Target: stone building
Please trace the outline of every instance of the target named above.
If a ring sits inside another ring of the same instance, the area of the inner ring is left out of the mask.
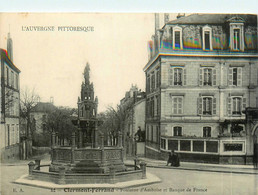
[[[19,76],[20,70],[14,65],[13,61],[12,40],[8,32],[7,47],[7,51],[3,49],[0,49],[1,69],[1,86],[0,90],[1,90],[0,106],[1,113],[0,118],[1,122],[0,127],[0,136],[1,160],[2,162],[17,159],[19,159],[19,145],[20,141],[19,134],[20,134],[19,129],[19,115],[20,117],[19,108],[20,89],[19,84]]]
[[[142,92],[136,85],[132,85],[129,91],[126,92],[124,98],[120,100],[120,105],[118,105],[126,110],[126,114],[124,123],[123,127],[126,133],[125,144],[126,142],[126,152],[128,156],[132,156],[135,155],[135,133],[136,135],[138,129],[140,128],[143,133],[145,130],[145,109],[146,105],[145,92]]]
[[[37,102],[37,103],[32,109],[30,113],[30,116],[32,127],[31,126],[33,133],[33,145],[42,146],[50,146],[50,138],[48,137],[46,137],[47,127],[47,121],[48,115],[56,109],[56,108],[53,103],[53,99],[51,96],[50,101],[51,102]]]
[[[183,161],[218,163],[251,164],[253,159],[253,146],[250,141],[251,131],[246,123],[246,117],[244,112],[247,107],[258,107],[258,94],[257,27],[257,16],[242,14],[205,14],[179,15],[176,20],[169,21],[165,16],[164,26],[159,26],[159,15],[155,14],[155,32],[149,45],[149,60],[144,69],[146,76],[146,157],[167,159],[167,151],[173,150],[177,151]]]

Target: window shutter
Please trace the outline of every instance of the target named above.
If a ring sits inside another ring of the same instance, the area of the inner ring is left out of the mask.
[[[178,98],[178,114],[183,114],[183,98]]]
[[[242,110],[243,112],[246,108],[246,98],[242,98]]]
[[[172,67],[169,67],[169,85],[172,86],[173,84],[173,82],[174,78],[173,80],[174,72]]]
[[[228,81],[228,85],[231,86],[233,85],[233,68],[229,68]]]
[[[197,111],[198,109],[198,115],[202,115],[202,99],[200,96],[197,100],[197,104],[198,106]]]
[[[156,107],[157,101],[157,100],[154,96],[154,116],[156,116],[157,106]]]
[[[230,97],[228,97],[228,115],[231,115],[232,113],[231,106],[232,108],[231,104],[232,106],[232,98]]]
[[[213,98],[213,102],[212,106],[213,110],[213,115],[216,115],[216,98]]]
[[[184,76],[183,77],[183,83],[184,81],[183,85],[186,86],[187,82],[186,81],[187,78],[186,73],[186,68],[184,68],[183,71]]]
[[[172,113],[174,114],[178,114],[179,110],[178,107],[179,101],[177,100],[180,100],[176,97],[173,98],[172,96],[173,103],[172,106],[172,110],[173,108]]]
[[[201,67],[199,70],[199,85],[202,86],[203,84],[203,70]]]
[[[215,67],[212,71],[213,78],[212,79],[212,83],[213,81],[212,85],[215,86],[216,86],[216,71]]]
[[[237,68],[237,86],[242,86],[242,68]]]

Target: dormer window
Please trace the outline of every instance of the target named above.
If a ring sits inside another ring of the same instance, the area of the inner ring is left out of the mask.
[[[212,47],[212,31],[211,27],[206,26],[204,27],[203,28],[203,33],[202,31],[203,41],[203,50],[210,50],[214,49]]]
[[[230,47],[232,51],[244,51],[244,24],[245,20],[240,17],[234,17],[228,20],[230,28]]]
[[[181,49],[183,48],[182,41],[182,28],[177,26],[173,28],[173,49]]]
[[[233,34],[233,49],[236,50],[240,50],[240,29],[234,29]]]

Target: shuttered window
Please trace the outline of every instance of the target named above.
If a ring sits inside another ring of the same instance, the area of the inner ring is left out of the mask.
[[[235,115],[240,115],[241,113],[241,98],[237,97],[233,97],[235,98],[232,98],[232,114]]]
[[[228,81],[229,86],[242,86],[242,68],[240,67],[236,67],[234,68],[229,68]]]
[[[186,68],[175,68],[171,66],[169,69],[169,71],[168,82],[170,86],[180,86],[184,85],[184,86],[188,83],[186,82],[187,80],[187,75]]]
[[[212,113],[212,98],[208,97],[204,97],[206,98],[203,98],[203,115],[211,115]]]
[[[200,97],[197,99],[197,103],[198,107],[197,106],[198,111],[198,115],[216,115],[216,98],[214,97],[207,97],[203,96],[205,97]]]
[[[172,109],[172,113],[175,114],[183,114],[183,97],[181,96],[174,96],[176,97],[172,97],[172,106],[173,104]]]
[[[228,115],[240,115],[244,113],[242,113],[246,108],[246,103],[247,105],[246,98],[244,97],[236,97],[232,96],[234,97],[228,97],[228,102],[227,100],[228,104]]]
[[[217,72],[215,68],[200,68],[199,71],[199,85],[202,86],[216,86],[217,82],[216,84]]]

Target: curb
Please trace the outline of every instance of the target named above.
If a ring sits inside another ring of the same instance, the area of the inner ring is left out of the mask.
[[[100,183],[96,184],[92,183],[78,184],[60,184],[52,183],[51,181],[31,180],[26,177],[29,175],[22,175],[21,177],[14,181],[12,183],[35,187],[47,189],[63,189],[70,188],[72,189],[89,188],[93,189],[98,188],[105,188],[122,189],[136,187],[154,184],[155,183],[160,183],[161,179],[154,175],[149,173],[146,174],[147,178],[145,179],[141,179],[123,182],[119,182],[114,184],[106,183]]]
[[[258,175],[258,171],[257,173],[255,172],[246,172],[242,171],[226,170],[215,170],[207,169],[195,168],[179,167],[162,166],[154,165],[148,165],[147,163],[147,167],[156,168],[170,169],[183,170],[196,171],[211,172],[227,173],[242,174],[249,174]]]

